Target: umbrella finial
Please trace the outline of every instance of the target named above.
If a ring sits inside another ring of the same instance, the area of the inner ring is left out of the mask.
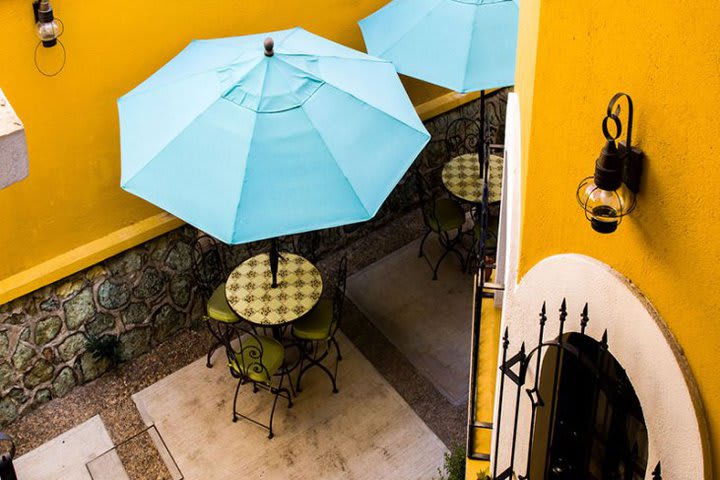
[[[264,42],[265,54],[265,56],[270,57],[274,56],[274,41],[271,37],[267,37]]]

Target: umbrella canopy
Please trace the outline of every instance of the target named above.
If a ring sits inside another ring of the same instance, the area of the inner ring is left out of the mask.
[[[178,56],[118,101],[120,119],[122,162],[121,187],[151,202],[225,242],[235,244],[368,220],[372,218],[430,138],[407,96],[392,64],[340,45],[298,28],[266,34],[191,42]],[[269,34],[275,41],[274,50],[266,52],[262,42]]]
[[[360,25],[369,53],[393,62],[400,73],[427,81],[462,93],[512,85],[514,81],[518,25],[518,0],[394,0],[371,16],[361,21]]]

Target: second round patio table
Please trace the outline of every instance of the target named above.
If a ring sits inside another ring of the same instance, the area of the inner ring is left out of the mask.
[[[319,271],[311,262],[301,256],[282,251],[278,267],[278,286],[273,289],[269,257],[267,253],[259,254],[245,261],[233,270],[226,283],[226,298],[232,309],[242,318],[254,324],[265,327],[273,327],[274,332],[280,331],[281,327],[298,319],[310,311],[319,301],[323,288],[323,282]]]
[[[452,158],[442,169],[442,181],[448,191],[460,199],[472,203],[481,203],[484,181],[480,176],[480,168],[477,154],[465,154]],[[489,155],[489,172],[488,199],[489,203],[500,202],[502,193],[503,158],[496,155]]]

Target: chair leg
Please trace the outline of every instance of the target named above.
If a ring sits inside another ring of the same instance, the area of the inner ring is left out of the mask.
[[[336,356],[335,369],[333,378],[335,381],[335,386],[334,393],[337,393],[337,388],[336,384],[337,380],[339,363],[340,362],[342,358],[340,353],[339,346],[337,342],[333,336],[330,340],[331,343],[334,343],[336,350],[337,355]]]
[[[339,345],[337,341],[333,336],[331,339],[331,341],[335,346],[337,355],[337,359],[338,361],[342,361],[343,357],[342,357]]]
[[[424,256],[423,250],[425,242],[432,231],[429,228],[423,237],[420,244],[418,258],[420,258]]]
[[[329,339],[328,342],[328,347],[322,355],[318,356],[317,353],[319,346],[318,342],[313,342],[313,356],[308,358],[309,363],[301,367],[298,376],[298,388],[302,377],[311,367],[318,367],[327,374],[331,381],[333,389],[332,390],[334,394],[339,392],[336,381],[337,371],[337,361],[336,364],[335,375],[321,362],[327,357],[330,352],[329,346],[333,339]],[[336,344],[337,351],[339,352],[339,348]]]
[[[240,387],[242,384],[242,380],[238,380],[237,386],[235,392],[233,402],[233,412],[232,421],[236,423],[238,419],[237,415],[237,411],[236,407],[237,399]]]
[[[444,259],[450,251],[449,249],[446,249],[443,253],[440,258],[437,262],[433,270],[433,275],[432,280],[435,280],[434,281],[438,279],[438,275],[437,273],[440,265]]]
[[[216,341],[210,348],[207,355],[206,368],[212,368],[212,357],[214,353],[219,347],[223,346],[226,339],[228,335],[228,327],[217,324],[214,329],[211,322],[215,322],[210,317],[205,316],[206,326],[210,334],[214,337]]]
[[[303,367],[304,365],[305,359],[307,355],[307,348],[310,343],[308,342],[302,342],[300,349],[300,362],[298,368],[298,374],[296,382],[296,386],[295,390],[299,393],[302,392],[301,383],[302,375],[304,371]]]
[[[293,396],[291,397],[295,397],[297,396],[296,391],[294,387],[292,379],[289,372],[287,372],[289,388],[290,388],[290,392],[289,395]],[[291,404],[290,406],[289,404],[289,408],[293,405]]]
[[[213,365],[211,360],[214,353],[221,345],[221,342],[217,341],[209,350],[207,356],[206,367],[211,369]]]
[[[274,435],[273,430],[273,423],[274,415],[279,395],[280,391],[279,389],[274,392],[275,393],[272,407],[269,420],[268,429],[269,433],[268,435],[268,439],[272,439]],[[283,376],[280,381],[280,387],[282,384]]]

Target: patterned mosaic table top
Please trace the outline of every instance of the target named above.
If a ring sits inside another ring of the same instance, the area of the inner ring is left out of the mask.
[[[477,154],[465,154],[452,159],[443,167],[442,176],[442,181],[450,193],[463,200],[474,203],[481,203],[484,180],[480,178],[478,156]],[[501,201],[502,189],[503,158],[496,155],[489,155],[489,203],[495,203]]]
[[[235,312],[243,318],[253,323],[261,325],[281,325],[294,321],[308,312],[315,306],[321,296],[323,285],[320,273],[316,267],[306,259],[298,255],[282,251],[278,269],[278,288],[271,288],[272,278],[268,253],[264,253],[253,257],[240,264],[231,274],[226,284],[226,295],[228,302]]]

